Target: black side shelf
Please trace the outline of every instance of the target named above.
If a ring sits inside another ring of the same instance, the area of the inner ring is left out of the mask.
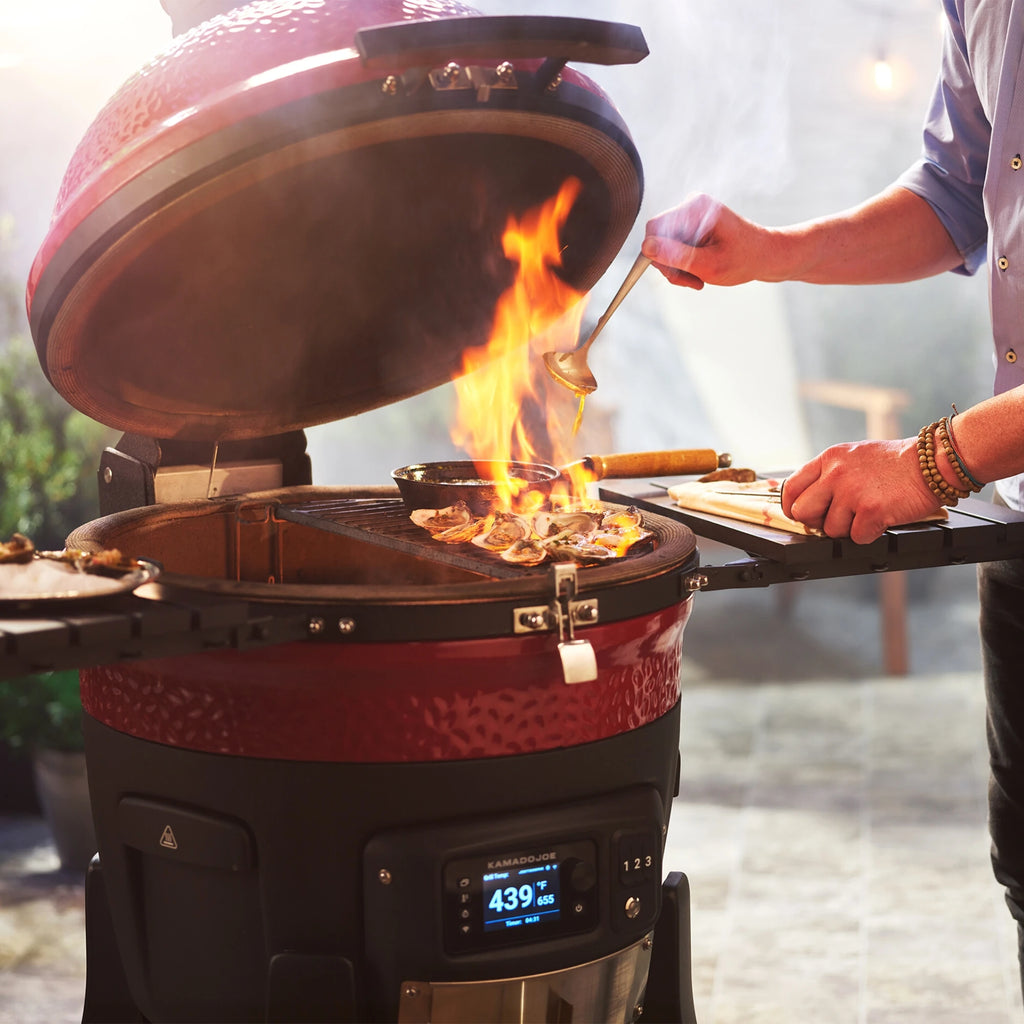
[[[859,545],[846,538],[808,537],[712,514],[687,510],[675,506],[662,487],[643,481],[616,481],[614,485],[599,489],[602,500],[636,506],[685,523],[699,537],[717,541],[746,552],[749,557],[719,566],[702,565],[687,578],[688,589],[705,591],[767,586],[778,583],[832,578],[998,560],[1024,556],[1024,513],[968,498],[949,511],[948,521],[891,528],[873,544]]]

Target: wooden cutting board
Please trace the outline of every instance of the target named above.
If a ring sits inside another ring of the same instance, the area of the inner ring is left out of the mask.
[[[781,479],[763,479],[748,484],[725,481],[702,482],[692,481],[677,484],[669,488],[668,493],[675,504],[685,509],[716,514],[805,536],[824,536],[822,531],[808,527],[784,514],[781,505]],[[944,521],[949,517],[945,509],[941,509],[923,521],[934,522]]]

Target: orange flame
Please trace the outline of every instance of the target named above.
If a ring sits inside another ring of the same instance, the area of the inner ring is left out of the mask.
[[[580,180],[570,177],[552,198],[525,213],[519,222],[510,215],[502,239],[504,255],[519,265],[513,285],[498,299],[490,340],[484,345],[466,350],[462,376],[454,381],[457,399],[457,417],[451,438],[475,461],[564,463],[570,461],[571,438],[565,424],[573,422],[565,407],[574,400],[570,392],[548,378],[540,354],[552,350],[566,350],[575,346],[585,305],[582,294],[564,282],[556,270],[563,264],[559,233],[581,188]],[[527,482],[508,471],[497,485],[499,500],[507,507],[520,507],[529,490]],[[582,494],[592,476],[578,466],[570,473],[572,494]]]

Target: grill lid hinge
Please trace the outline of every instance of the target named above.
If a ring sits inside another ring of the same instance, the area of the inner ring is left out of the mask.
[[[106,448],[101,457],[98,474],[100,514],[104,516],[128,509],[202,498],[211,499],[257,491],[312,484],[312,476],[304,431],[298,430],[284,434],[252,439],[221,442],[157,439],[129,433],[124,434],[116,446]]]

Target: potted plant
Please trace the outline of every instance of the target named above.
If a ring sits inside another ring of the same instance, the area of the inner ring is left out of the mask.
[[[14,750],[6,740],[0,738],[0,815],[37,815],[41,812],[32,772],[31,761],[19,750]]]
[[[98,516],[95,470],[97,453],[116,440],[117,434],[72,408],[51,386],[41,370],[30,340],[20,282],[11,267],[16,226],[9,212],[0,207],[0,541],[17,532],[30,536],[38,549],[60,549],[71,529]],[[57,736],[51,741],[58,750],[82,748],[75,723],[77,684],[72,675],[42,684],[40,701],[52,705],[56,720],[41,723],[36,694],[25,704],[26,683],[1,683],[0,712],[0,812],[23,813],[40,809],[31,791],[32,781],[27,747],[42,748],[42,732]],[[51,686],[59,692],[55,698],[50,691]]]
[[[82,711],[80,703],[78,673],[73,670],[26,676],[0,682],[0,737],[14,750],[24,750],[31,758],[39,801],[50,828],[63,870],[84,874],[95,851],[95,837],[90,808],[81,723]]]

